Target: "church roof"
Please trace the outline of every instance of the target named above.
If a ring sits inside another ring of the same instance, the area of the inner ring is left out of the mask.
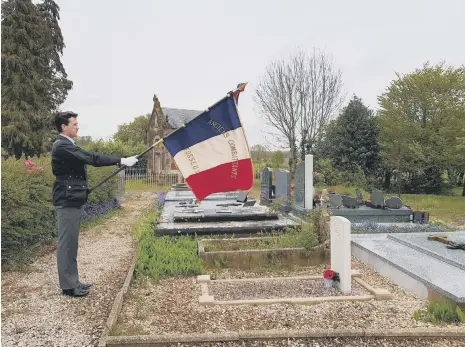
[[[171,129],[176,129],[180,127],[202,113],[203,111],[192,110],[182,109],[166,108],[162,108],[163,113],[168,119],[168,123]]]

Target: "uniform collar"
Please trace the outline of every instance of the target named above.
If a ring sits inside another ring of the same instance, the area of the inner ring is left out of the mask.
[[[73,145],[75,145],[75,141],[73,139],[66,135],[64,135],[60,133],[59,136],[61,136],[71,141]]]

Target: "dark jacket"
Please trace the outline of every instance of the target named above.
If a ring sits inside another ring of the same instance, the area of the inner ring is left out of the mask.
[[[87,201],[88,195],[87,172],[87,164],[97,167],[114,165],[120,163],[120,157],[108,156],[93,152],[87,152],[75,145],[68,139],[60,135],[52,147],[52,171],[55,176],[56,180],[53,186],[53,203],[55,206],[74,207],[79,207],[84,205]]]

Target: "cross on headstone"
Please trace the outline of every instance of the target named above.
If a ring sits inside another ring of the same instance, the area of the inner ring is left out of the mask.
[[[351,293],[351,224],[349,220],[340,216],[332,216],[330,220],[330,231],[331,265],[332,270],[339,273],[340,282],[338,284],[340,290],[344,293]]]

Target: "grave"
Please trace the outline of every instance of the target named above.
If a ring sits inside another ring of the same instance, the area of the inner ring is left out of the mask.
[[[445,298],[457,304],[465,305],[465,251],[461,249],[449,249],[445,243],[427,239],[431,235],[446,236],[448,240],[458,243],[465,243],[465,231],[454,231],[456,232],[426,233],[416,233],[366,234],[352,235],[352,254],[357,258],[371,267],[382,275],[389,278],[398,285],[414,293],[423,299],[432,299]]]
[[[263,205],[268,205],[272,202],[273,198],[272,172],[273,171],[269,168],[265,168],[262,170],[261,177],[261,187],[260,204]]]
[[[184,189],[172,188],[166,195],[163,210],[157,225],[157,235],[203,234],[245,234],[263,232],[280,231],[286,228],[299,226],[297,222],[270,210],[266,206],[255,205],[255,200],[247,200],[247,192],[232,192],[211,194],[198,204],[193,193]]]
[[[282,199],[289,200],[291,197],[291,175],[289,171],[285,170],[278,169],[276,172],[276,199]]]

